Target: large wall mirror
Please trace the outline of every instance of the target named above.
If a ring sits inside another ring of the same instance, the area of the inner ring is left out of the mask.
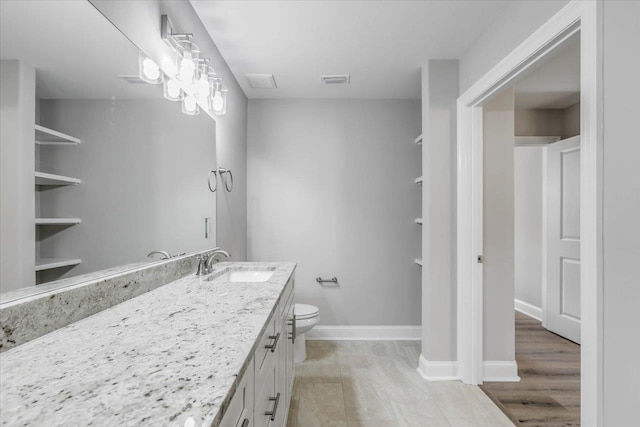
[[[91,273],[104,274],[155,261],[147,255],[154,250],[165,251],[172,255],[195,252],[215,246],[216,197],[207,184],[208,172],[216,168],[215,122],[208,114],[188,115],[182,113],[180,103],[165,100],[162,85],[147,84],[138,78],[139,50],[88,1],[2,1],[0,14],[1,106],[1,186],[1,293],[44,284],[69,283],[71,278]]]

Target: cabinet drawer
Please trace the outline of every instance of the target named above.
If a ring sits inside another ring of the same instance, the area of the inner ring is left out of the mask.
[[[254,388],[255,384],[254,377],[254,358],[252,358],[233,396],[221,422],[219,427],[252,427],[252,419],[254,404]]]
[[[283,408],[285,397],[277,391],[276,386],[277,363],[272,363],[265,373],[265,380],[261,389],[256,396],[254,418],[254,427],[272,427],[277,425],[277,421],[281,418],[280,413],[285,409]]]
[[[268,321],[267,327],[259,342],[255,352],[255,374],[256,390],[259,390],[265,379],[267,369],[272,365],[275,358],[277,347],[282,344],[282,339],[287,337],[280,337],[280,330],[276,328],[278,317],[279,316],[275,315]]]

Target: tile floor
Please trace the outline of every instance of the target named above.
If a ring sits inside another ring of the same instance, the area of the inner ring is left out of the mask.
[[[287,427],[386,427],[390,426],[411,427],[489,427],[514,426],[511,422],[478,387],[465,385],[457,381],[443,382],[425,382],[416,371],[421,344],[416,341],[307,341],[307,360],[296,366],[294,389]]]

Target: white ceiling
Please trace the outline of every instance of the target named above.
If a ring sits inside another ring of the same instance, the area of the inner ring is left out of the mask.
[[[192,4],[238,81],[249,98],[420,98],[420,69],[427,58],[448,59],[459,58],[472,43],[494,22],[507,7],[511,1],[378,1],[374,0],[358,1],[246,1],[190,0]],[[244,74],[273,73],[278,89],[254,89],[249,86]],[[319,76],[324,74],[351,74],[351,85],[321,86]]]
[[[133,85],[120,80],[117,75],[138,75],[138,49],[88,1],[8,1],[0,0],[0,59],[20,59],[36,67],[37,85],[37,96],[44,99],[98,99],[151,98],[162,97],[162,86]]]
[[[546,109],[564,109],[579,102],[580,98],[580,38],[579,33],[574,35],[545,57],[540,64],[526,74],[515,86],[515,108]]]

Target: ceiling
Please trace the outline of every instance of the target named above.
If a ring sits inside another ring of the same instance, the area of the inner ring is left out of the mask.
[[[0,1],[0,59],[19,59],[36,67],[36,89],[38,97],[44,99],[99,99],[154,98],[162,97],[162,87],[143,84],[132,85],[117,77],[119,75],[138,75],[138,49],[98,11],[87,1]]]
[[[549,54],[519,81],[515,84],[515,107],[523,109],[563,109],[580,102],[580,35],[576,33]]]
[[[246,94],[250,98],[394,98],[417,99],[421,97],[420,80],[421,67],[427,58],[450,59],[459,58],[466,50],[500,15],[508,6],[511,1],[378,1],[374,0],[358,1],[244,1],[190,0],[193,6]],[[278,89],[254,89],[249,86],[244,74],[274,74]],[[322,85],[319,76],[325,74],[351,74],[350,85]]]

